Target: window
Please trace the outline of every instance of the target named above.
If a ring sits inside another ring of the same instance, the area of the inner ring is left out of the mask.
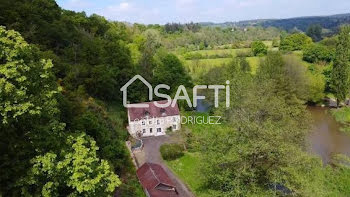
[[[177,126],[175,125],[173,125],[173,130],[176,130]]]
[[[142,125],[145,125],[145,121],[142,121]]]
[[[150,126],[152,123],[152,121],[149,121]]]
[[[161,128],[157,128],[157,132],[162,132]]]
[[[152,128],[150,128],[150,133],[152,133]]]
[[[143,129],[143,133],[146,133],[146,129]]]
[[[176,122],[176,117],[173,117],[173,122]]]
[[[157,125],[159,125],[160,124],[160,120],[157,120]]]

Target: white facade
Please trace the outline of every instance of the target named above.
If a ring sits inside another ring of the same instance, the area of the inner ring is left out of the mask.
[[[175,131],[179,130],[181,127],[181,122],[180,115],[176,115],[174,116],[154,117],[155,118],[149,117],[151,118],[143,118],[145,119],[131,121],[130,116],[128,117],[129,125],[128,130],[130,134],[130,135],[139,137],[158,136],[165,135],[168,130]]]

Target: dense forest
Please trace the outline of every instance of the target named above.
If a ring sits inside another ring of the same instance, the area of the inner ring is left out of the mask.
[[[120,89],[133,75],[140,74],[152,84],[168,84],[172,87],[167,93],[173,96],[178,86],[183,85],[189,89],[198,84],[225,84],[225,80],[231,80],[231,107],[212,109],[206,114],[223,116],[223,125],[217,128],[185,126],[181,132],[187,152],[181,155],[184,159],[196,155],[189,163],[196,164],[185,177],[191,177],[191,173],[203,174],[191,188],[197,196],[281,196],[285,195],[306,196],[345,196],[349,194],[350,175],[349,158],[343,155],[335,155],[330,165],[323,166],[319,158],[307,153],[304,140],[309,130],[309,116],[305,104],[313,105],[322,104],[325,98],[334,98],[340,110],[349,96],[350,80],[350,27],[339,25],[348,22],[345,15],[332,23],[325,19],[314,20],[304,19],[282,22],[272,21],[243,28],[205,26],[197,23],[156,25],[130,24],[107,20],[103,17],[95,14],[87,16],[85,12],[76,12],[60,8],[54,0],[1,0],[0,8],[0,196],[145,196],[138,180],[125,141],[130,137],[126,129],[127,119],[126,111],[122,104],[122,93]],[[147,92],[143,92],[141,84],[134,83],[128,95],[130,102],[147,101]],[[180,101],[181,113],[196,113]],[[333,35],[325,34],[323,29],[331,29],[338,33]],[[303,31],[285,31],[295,27]],[[207,98],[213,99],[206,91]]]
[[[332,31],[336,31],[339,25],[346,24],[350,24],[350,14],[338,14],[340,15],[324,16],[317,16],[301,17],[285,19],[266,19],[252,20],[235,22],[217,23],[219,24],[213,23],[202,23],[203,25],[208,26],[213,26],[230,27],[234,26],[241,27],[253,26],[272,27],[280,28],[289,31],[296,29],[300,30],[305,32],[310,25],[317,24],[321,25],[325,29],[331,30]]]

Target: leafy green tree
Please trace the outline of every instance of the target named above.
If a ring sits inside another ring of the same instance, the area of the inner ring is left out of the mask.
[[[270,53],[261,65],[256,77],[249,81],[249,75],[240,75],[236,66],[232,65],[228,73],[238,73],[234,75],[226,75],[230,79],[231,97],[231,107],[222,113],[227,121],[228,127],[223,129],[211,130],[201,132],[199,149],[203,155],[205,161],[202,169],[205,179],[205,186],[220,193],[218,196],[267,196],[279,193],[270,186],[279,183],[299,195],[307,195],[320,185],[311,184],[303,180],[309,178],[301,168],[296,172],[293,166],[297,163],[301,166],[312,166],[316,169],[323,165],[316,159],[310,159],[302,150],[305,136],[308,129],[307,115],[302,100],[303,92],[307,92],[307,87],[298,81],[305,81],[304,71],[300,73],[300,67],[295,65],[294,60],[284,59],[279,53]],[[239,90],[238,100],[233,90]],[[320,189],[315,195],[323,194],[324,190]],[[296,88],[305,89],[298,93]]]
[[[187,88],[191,88],[193,86],[191,80],[191,78],[186,71],[181,61],[174,54],[166,53],[166,52],[158,55],[159,61],[159,63],[154,70],[154,81],[158,84],[167,84],[171,86],[170,95],[171,95],[175,94],[178,87],[178,86],[183,85]]]
[[[305,47],[312,43],[312,39],[306,35],[302,33],[295,33],[290,35],[289,35],[282,39],[280,45],[280,50],[286,51],[290,51],[301,50]]]
[[[84,134],[72,136],[68,136],[67,143],[68,149],[64,150],[58,155],[54,153],[48,153],[38,156],[31,160],[33,166],[29,171],[28,176],[21,180],[21,183],[24,187],[22,191],[22,195],[59,196],[111,196],[117,186],[121,184],[118,176],[114,174],[111,168],[106,160],[101,160],[97,157],[96,152],[98,149],[94,140]]]
[[[245,72],[250,73],[251,71],[251,67],[249,63],[246,59],[247,58],[241,58],[239,59],[240,61],[240,66],[242,71]]]
[[[258,56],[265,55],[267,54],[268,48],[262,41],[255,41],[251,44],[251,48],[253,52],[254,56]]]
[[[312,38],[314,42],[318,42],[318,41],[322,40],[322,29],[321,25],[317,24],[311,24],[308,28],[306,32],[307,35]]]
[[[139,63],[140,67],[140,71],[143,77],[149,81],[151,81],[153,74],[152,72],[155,66],[154,55],[156,54],[157,50],[161,45],[161,42],[159,32],[153,29],[149,29],[144,32],[145,40],[144,44],[140,48],[142,55],[142,56]]]
[[[330,85],[333,93],[337,100],[337,106],[339,106],[340,102],[345,100],[349,94],[350,88],[350,67],[349,63],[350,57],[350,26],[343,26],[341,29],[340,35],[339,36],[339,40],[337,45],[335,59],[332,72],[331,74],[331,78]]]
[[[2,164],[0,167],[0,190],[6,195],[10,195],[16,186],[16,182],[25,172],[29,165],[29,159],[39,152],[47,150],[57,150],[60,146],[64,135],[61,132],[65,125],[59,122],[59,112],[57,98],[60,90],[57,86],[52,70],[53,65],[50,60],[41,59],[39,50],[25,42],[19,33],[12,30],[7,31],[4,27],[0,27],[0,73],[1,77],[0,82],[0,142],[1,146],[0,150],[0,159]]]
[[[321,67],[317,65],[313,65],[309,66],[309,72],[307,73],[309,80],[308,84],[309,88],[309,96],[308,101],[315,103],[321,102],[325,97],[326,79],[325,75],[321,72],[323,72],[323,68],[319,68]]]
[[[304,60],[311,63],[315,63],[320,61],[329,62],[333,61],[334,59],[335,54],[335,50],[330,49],[327,47],[323,45],[317,44],[311,44],[303,49],[303,60]]]

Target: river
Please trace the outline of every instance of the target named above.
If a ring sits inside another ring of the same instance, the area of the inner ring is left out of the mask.
[[[307,107],[312,116],[313,121],[312,126],[312,130],[307,138],[307,142],[310,146],[309,147],[309,151],[318,155],[319,155],[322,160],[325,164],[329,163],[331,159],[333,154],[339,153],[344,154],[350,156],[350,136],[341,132],[340,130],[340,126],[335,120],[328,112],[328,108],[316,107]]]

